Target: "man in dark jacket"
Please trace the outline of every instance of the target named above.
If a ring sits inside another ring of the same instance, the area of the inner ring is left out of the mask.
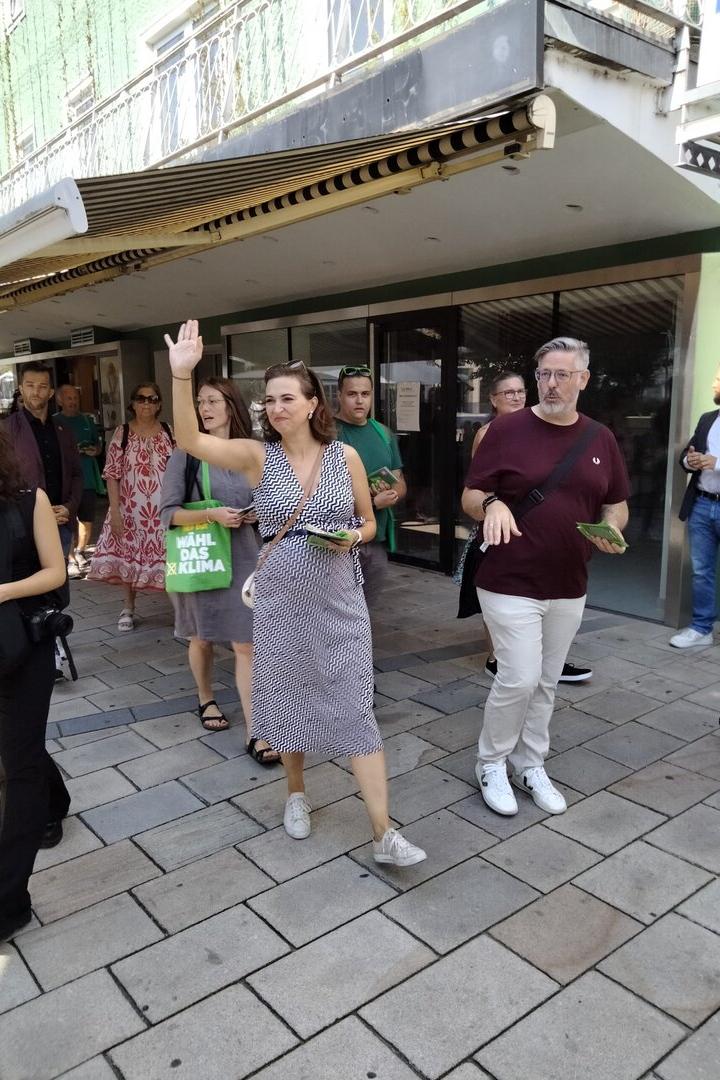
[[[691,624],[672,637],[669,643],[676,648],[705,647],[713,645],[713,627],[716,617],[716,576],[718,547],[720,543],[720,409],[715,409],[701,416],[691,440],[682,452],[679,465],[691,475],[679,515],[681,520],[688,522],[693,578],[693,611]],[[720,370],[713,381],[713,398],[715,405],[720,405]]]
[[[38,362],[30,362],[23,369],[20,386],[24,407],[8,417],[4,422],[23,472],[24,482],[30,487],[40,487],[47,493],[59,528],[64,552],[68,552],[75,527],[77,511],[82,496],[83,482],[81,461],[73,434],[61,421],[55,423],[49,413],[49,405],[54,393],[50,368]]]

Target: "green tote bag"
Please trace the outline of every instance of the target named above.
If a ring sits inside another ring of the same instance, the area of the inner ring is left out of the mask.
[[[232,581],[231,538],[229,528],[213,521],[200,524],[175,526],[166,532],[166,591],[173,593],[189,593],[228,588]],[[201,462],[201,489],[204,500],[182,504],[184,510],[203,510],[223,506],[221,502],[212,499],[211,494],[208,463]]]

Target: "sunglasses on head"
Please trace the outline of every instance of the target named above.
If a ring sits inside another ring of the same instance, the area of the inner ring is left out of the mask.
[[[146,395],[138,394],[132,399],[136,403],[157,404],[160,402],[160,398],[156,395]]]
[[[340,369],[339,377],[352,377],[354,376],[371,378],[371,371],[368,365],[362,365],[360,366],[345,366]]]

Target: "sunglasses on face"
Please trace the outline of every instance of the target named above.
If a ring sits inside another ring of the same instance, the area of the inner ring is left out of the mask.
[[[339,377],[371,377],[371,371],[368,365],[363,365],[359,366],[346,366],[342,367],[339,373]]]
[[[151,405],[159,404],[160,398],[156,395],[147,395],[137,394],[133,399],[134,403],[149,404],[153,404]]]

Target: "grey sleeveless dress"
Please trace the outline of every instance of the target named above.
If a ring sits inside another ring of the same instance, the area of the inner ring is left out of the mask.
[[[325,448],[317,488],[291,532],[274,548],[256,577],[253,636],[252,734],[281,752],[317,751],[339,755],[367,755],[383,748],[373,709],[373,673],[371,632],[357,553],[340,554],[310,547],[301,526],[306,523],[327,529],[348,528],[360,523],[355,517],[351,479],[341,443],[335,441]],[[302,489],[280,443],[267,443],[263,475],[253,494],[263,538],[272,537],[292,515],[302,496]]]

